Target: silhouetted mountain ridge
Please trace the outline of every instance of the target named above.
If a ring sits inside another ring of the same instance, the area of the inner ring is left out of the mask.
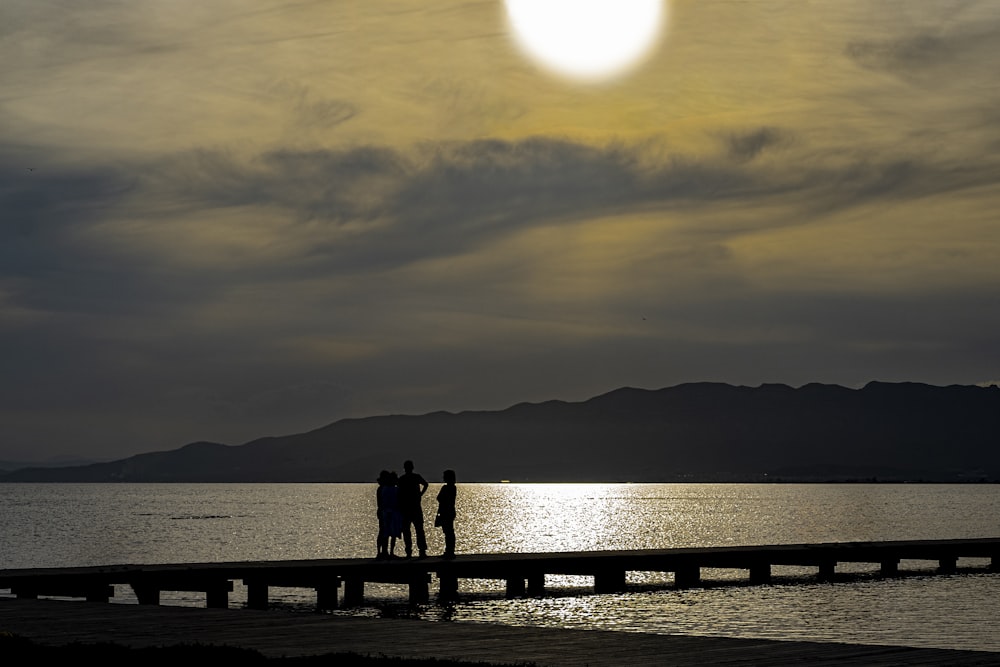
[[[398,469],[408,457],[433,482],[445,467],[457,470],[461,481],[623,481],[646,482],[687,481],[839,481],[877,479],[884,481],[1000,481],[1000,452],[995,445],[1000,428],[1000,388],[958,385],[942,387],[916,383],[870,383],[861,389],[815,383],[796,388],[775,383],[752,387],[713,383],[690,383],[654,390],[623,387],[581,402],[519,403],[501,411],[434,412],[422,415],[391,415],[341,420],[307,433],[260,438],[238,446],[198,441],[175,450],[142,454],[117,461],[72,467],[18,470],[0,477],[0,481],[121,482],[373,482],[380,468]]]

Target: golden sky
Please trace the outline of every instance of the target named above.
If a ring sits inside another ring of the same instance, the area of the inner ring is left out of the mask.
[[[256,437],[305,431],[348,416],[503,408],[521,401],[580,400],[623,386],[657,388],[695,381],[862,385],[870,380],[973,384],[1000,379],[1000,32],[1000,5],[992,0],[671,0],[658,44],[634,70],[597,85],[558,78],[524,55],[513,40],[502,2],[204,0],[49,2],[6,0],[0,11],[0,340],[4,348],[0,400],[0,460],[64,456],[119,457],[208,439],[238,445]]]

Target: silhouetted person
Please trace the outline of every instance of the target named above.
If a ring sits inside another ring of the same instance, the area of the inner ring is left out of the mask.
[[[455,471],[449,469],[444,471],[443,476],[444,484],[439,491],[437,497],[438,507],[435,525],[441,528],[445,542],[445,549],[440,558],[450,559],[455,557],[455,534],[454,523],[456,516],[456,500],[457,492]]]
[[[377,479],[378,486],[376,492],[376,515],[378,527],[377,538],[377,552],[376,559],[384,559],[388,557],[388,538],[389,532],[387,508],[388,500],[386,496],[388,495],[385,489],[389,478],[389,472],[386,470],[382,470]]]
[[[402,531],[406,557],[412,557],[413,537],[415,536],[420,559],[426,557],[427,548],[421,503],[421,499],[428,487],[428,483],[420,474],[413,472],[413,462],[407,459],[404,463],[404,474],[398,479],[399,499],[399,508],[402,515]]]
[[[397,540],[401,533],[402,523],[398,505],[398,496],[397,477],[396,473],[382,470],[378,478],[377,501],[377,513],[379,529],[377,540],[377,554],[376,558],[380,560],[395,557],[394,551]]]

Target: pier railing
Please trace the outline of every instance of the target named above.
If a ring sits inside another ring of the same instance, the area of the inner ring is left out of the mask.
[[[628,572],[672,573],[676,588],[699,587],[703,568],[747,570],[749,584],[769,584],[774,566],[797,566],[815,568],[817,579],[828,580],[836,576],[839,563],[876,563],[882,576],[899,576],[901,561],[932,561],[942,575],[958,571],[960,559],[988,559],[989,570],[1000,570],[1000,538],[864,542],[706,547],[616,551],[462,554],[453,559],[332,559],[169,564],[115,565],[70,568],[0,569],[0,589],[18,597],[63,597],[108,602],[115,596],[115,585],[130,586],[139,604],[159,604],[161,592],[205,592],[207,607],[227,608],[236,580],[247,587],[247,607],[267,609],[270,587],[315,589],[318,609],[324,610],[363,603],[366,583],[405,584],[413,604],[429,601],[431,581],[437,578],[439,599],[452,599],[459,594],[461,579],[504,580],[508,597],[544,595],[547,575],[580,575],[592,577],[595,593],[626,591]]]

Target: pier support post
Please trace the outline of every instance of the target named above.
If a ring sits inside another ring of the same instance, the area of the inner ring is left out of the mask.
[[[880,565],[881,567],[881,575],[888,577],[897,576],[899,572],[898,564],[900,559],[891,559],[889,560],[883,560]]]
[[[247,607],[251,609],[266,610],[269,602],[268,595],[268,584],[255,582],[245,582],[247,589]]]
[[[458,578],[451,574],[439,572],[438,576],[439,582],[439,597],[441,600],[448,601],[458,598]]]
[[[506,598],[523,597],[525,594],[525,579],[522,577],[511,577],[506,580]]]
[[[339,579],[316,587],[317,599],[317,610],[322,611],[337,609],[338,605],[338,591],[340,584]]]
[[[345,581],[344,606],[355,605],[359,605],[363,602],[364,596],[364,579],[348,578]]]
[[[133,589],[139,605],[159,605],[160,601],[160,590],[157,588],[149,586],[138,586],[133,584]]]
[[[540,596],[544,595],[545,581],[545,577],[544,573],[533,573],[527,577],[527,594],[530,596]]]
[[[942,574],[951,574],[956,572],[957,568],[957,557],[950,556],[939,559],[939,563],[938,572]]]
[[[594,589],[595,593],[611,593],[624,591],[626,587],[626,574],[624,570],[610,570],[597,573],[594,577]]]
[[[993,572],[1000,571],[1000,555],[993,555],[991,558],[989,568]]]
[[[751,566],[749,570],[749,580],[751,584],[758,585],[769,584],[771,581],[771,565],[768,563],[759,563]]]
[[[700,584],[700,566],[688,566],[678,567],[675,573],[675,588],[686,588],[695,587]]]
[[[114,586],[109,585],[107,586],[99,586],[99,587],[87,590],[84,596],[87,602],[108,602],[114,595]]]
[[[429,590],[428,583],[431,575],[427,574],[414,579],[409,582],[409,600],[410,604],[419,604],[426,603],[429,598]]]
[[[226,581],[221,583],[211,585],[207,587],[206,594],[206,606],[209,608],[228,608],[228,594],[233,590],[233,585],[231,581]]]
[[[817,577],[819,581],[829,581],[833,579],[835,574],[836,564],[835,562],[826,562],[820,564],[819,567]]]

